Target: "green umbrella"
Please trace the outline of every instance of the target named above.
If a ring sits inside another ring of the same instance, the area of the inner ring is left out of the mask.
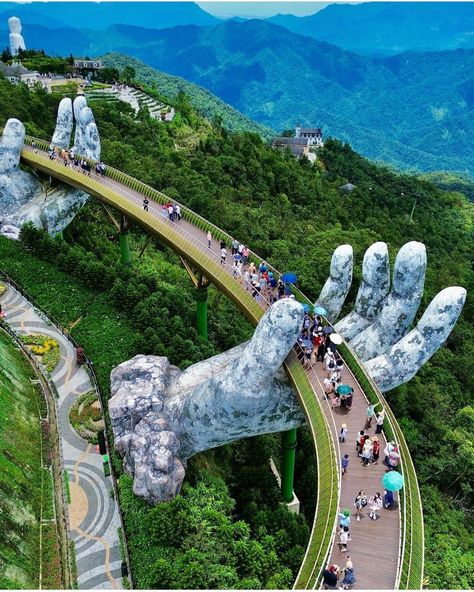
[[[337,387],[336,392],[341,395],[346,395],[352,392],[353,388],[350,386],[346,384],[342,384]]]
[[[404,479],[402,475],[396,471],[391,471],[384,474],[382,481],[384,488],[390,491],[399,491],[404,485]]]

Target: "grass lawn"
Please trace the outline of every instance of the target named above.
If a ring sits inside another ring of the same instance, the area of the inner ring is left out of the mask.
[[[40,560],[40,519],[49,520],[53,517],[53,501],[49,470],[41,467],[41,431],[40,414],[44,407],[41,403],[42,394],[38,386],[30,381],[36,377],[30,365],[8,335],[0,330],[0,588],[38,588]],[[43,556],[43,576],[48,572],[48,578],[42,578],[42,587],[56,588],[61,585],[60,562],[56,539],[54,522],[49,522],[46,530],[51,531],[52,537],[43,532],[43,541],[50,540],[47,557]],[[42,545],[45,552],[47,545]],[[44,569],[46,562],[49,569]]]

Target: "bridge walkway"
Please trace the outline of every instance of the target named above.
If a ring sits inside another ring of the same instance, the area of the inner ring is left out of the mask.
[[[330,409],[323,395],[322,380],[324,373],[319,363],[310,371],[305,371],[297,359],[297,352],[291,352],[285,364],[285,369],[306,414],[316,450],[318,467],[317,502],[315,520],[308,549],[295,585],[296,589],[319,587],[321,571],[324,567],[335,534],[335,517],[340,495],[342,506],[354,511],[353,500],[359,489],[364,489],[370,495],[382,489],[380,481],[384,471],[381,464],[363,468],[358,463],[355,454],[354,442],[357,431],[363,427],[367,402],[363,390],[347,368],[343,379],[354,387],[354,402],[349,416],[344,418]],[[226,234],[186,208],[181,209],[186,218],[176,223],[169,221],[162,207],[166,196],[129,177],[123,183],[124,174],[109,168],[105,177],[94,174],[88,175],[77,169],[49,159],[44,151],[45,143],[43,149],[34,151],[28,146],[23,147],[22,158],[24,163],[85,191],[114,207],[162,240],[187,259],[232,299],[255,325],[263,314],[265,303],[258,304],[247,289],[233,278],[232,265],[220,265],[220,246],[216,239],[208,249],[206,233],[210,227],[215,239]],[[393,511],[382,511],[382,517],[376,521],[352,521],[352,542],[349,550],[354,563],[357,579],[356,588],[398,588],[401,569],[400,558],[405,550],[405,529],[403,543],[400,534],[402,513]],[[342,447],[342,452],[350,450],[351,462],[348,473],[340,481],[338,429],[343,421],[349,426],[349,439]],[[417,571],[411,571],[411,547],[404,558],[409,573],[406,577],[412,588],[418,587],[418,581],[422,576],[422,562],[417,555]],[[341,566],[342,554],[333,549],[332,558]],[[143,197],[149,197],[149,212],[143,211]]]

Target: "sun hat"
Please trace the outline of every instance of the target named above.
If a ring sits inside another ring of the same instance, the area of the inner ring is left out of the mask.
[[[347,428],[347,426],[344,422],[341,427],[343,428]]]

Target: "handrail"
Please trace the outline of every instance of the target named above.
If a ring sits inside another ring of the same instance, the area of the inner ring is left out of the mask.
[[[184,229],[177,232],[162,220],[157,220],[134,203],[122,197],[118,189],[132,197],[132,195],[123,189],[123,185],[140,194],[162,204],[170,202],[178,203],[157,190],[111,167],[106,167],[105,176],[122,184],[120,188],[112,187],[104,178],[94,174],[85,175],[72,167],[59,164],[56,159],[51,160],[36,154],[30,149],[21,151],[24,162],[47,172],[54,171],[57,178],[82,189],[115,207],[136,221],[149,232],[156,234],[170,246],[194,264],[206,276],[211,275],[214,282],[243,310],[250,321],[256,324],[263,313],[262,309],[240,284],[229,282],[229,273],[211,257],[194,247],[189,251],[189,244],[198,242],[194,237],[183,239],[180,235]],[[340,347],[340,352],[370,401],[382,403],[386,409],[388,422],[387,437],[397,439],[401,457],[401,466],[405,479],[405,486],[402,493],[404,509],[402,550],[397,576],[397,582],[401,588],[421,588],[423,576],[423,558],[424,544],[422,508],[416,474],[406,441],[393,413],[379,390],[345,340]],[[330,437],[328,425],[317,396],[318,408],[314,407],[314,393],[307,377],[300,364],[296,365],[290,353],[285,365],[286,370],[305,411],[312,430],[316,451],[321,445],[316,439],[313,428],[322,417],[326,436]],[[230,244],[232,237],[182,204],[180,204],[182,217],[203,231],[210,230],[214,238],[219,238]],[[316,531],[321,541],[325,540],[324,533],[319,533],[320,521],[316,526],[316,514],[309,547],[295,585],[313,581],[314,572],[305,568],[309,550]],[[294,287],[293,292],[299,301],[311,304],[310,300],[299,290]],[[46,151],[49,144],[42,140],[35,139],[37,154],[39,147]],[[319,570],[314,586],[324,566],[319,552],[317,559]],[[331,450],[333,476],[336,456]],[[252,260],[263,261],[255,253],[251,252]],[[25,143],[31,146],[34,138],[26,137]],[[321,515],[321,500],[319,495],[317,509]],[[318,479],[319,494],[323,493],[319,477]],[[313,402],[306,392],[309,385]],[[325,466],[318,461],[318,477],[320,468]],[[269,266],[278,277],[280,272]],[[333,511],[333,505],[329,503],[327,509]],[[336,476],[340,472],[336,466]],[[322,437],[318,431],[318,440]],[[331,447],[326,440],[326,446]]]

